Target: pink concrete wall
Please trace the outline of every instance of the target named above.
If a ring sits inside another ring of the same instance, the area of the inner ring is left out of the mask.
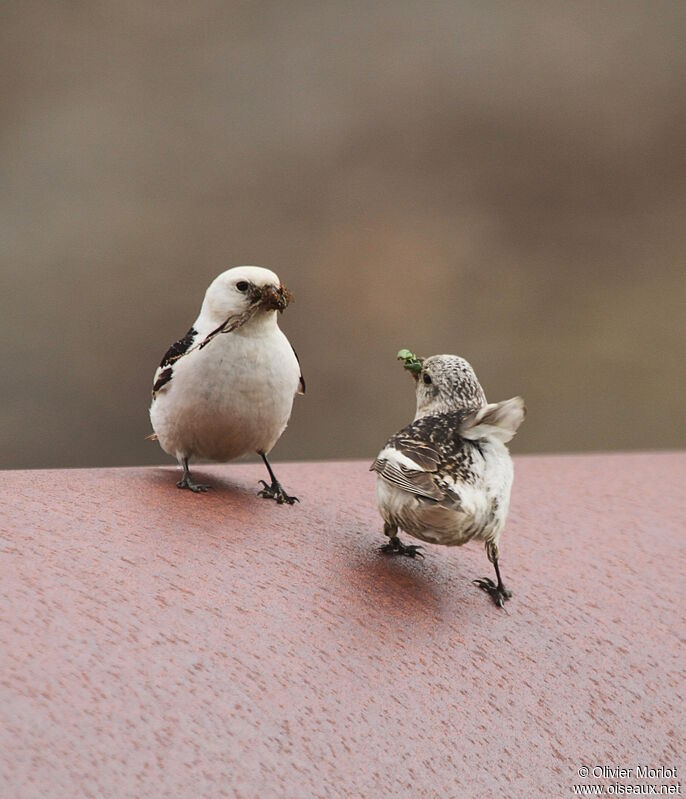
[[[197,473],[218,485],[212,493],[198,496],[176,490],[172,469],[4,472],[1,479],[0,686],[0,780],[2,797],[342,797],[562,797],[570,795],[580,766],[683,766],[683,603],[686,454],[518,458],[510,522],[502,540],[502,569],[514,596],[503,612],[470,582],[491,568],[478,545],[455,551],[428,547],[426,561],[383,557],[371,475],[365,463],[278,464],[277,474],[303,501],[291,509],[254,497],[261,466],[201,467]]]

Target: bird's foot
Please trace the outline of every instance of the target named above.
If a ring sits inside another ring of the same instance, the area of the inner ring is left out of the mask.
[[[177,488],[182,489],[186,488],[190,490],[195,493],[203,493],[208,491],[211,487],[210,485],[206,484],[196,483],[189,478],[191,477],[185,476],[176,484]]]
[[[490,595],[494,603],[499,607],[504,607],[504,603],[512,596],[512,592],[503,585],[499,585],[489,578],[481,578],[479,579],[473,580],[473,583]]]
[[[418,557],[425,558],[424,554],[420,550],[423,548],[419,545],[409,545],[403,544],[397,536],[391,538],[387,544],[383,545],[380,549],[382,552],[402,555],[413,558]]]
[[[260,480],[263,489],[258,492],[258,496],[269,499],[274,499],[279,504],[285,504],[292,505],[300,500],[297,497],[288,495],[278,481],[273,482],[271,485],[267,484],[264,480]]]

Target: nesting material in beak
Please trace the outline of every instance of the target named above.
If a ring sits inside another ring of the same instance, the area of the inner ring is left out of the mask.
[[[277,310],[281,313],[293,299],[293,296],[285,286],[281,285],[277,287],[273,285],[268,285],[260,289],[259,296],[259,303],[262,308],[266,310]]]
[[[417,356],[408,349],[402,349],[398,352],[397,359],[403,362],[403,367],[409,371],[416,380],[421,372],[424,359]]]

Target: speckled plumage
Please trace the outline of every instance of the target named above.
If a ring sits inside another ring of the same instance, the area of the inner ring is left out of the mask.
[[[463,410],[422,417],[412,422],[390,438],[386,445],[394,448],[406,455],[424,469],[436,472],[441,475],[473,484],[476,474],[474,468],[474,452],[481,454],[479,443],[462,438],[459,434],[460,428],[471,412]]]
[[[518,397],[499,403],[489,404],[472,368],[464,359],[451,355],[440,355],[422,360],[422,371],[416,373],[417,412],[413,421],[389,439],[371,467],[377,474],[377,502],[385,524],[384,531],[391,541],[387,549],[415,556],[417,548],[402,546],[397,537],[398,528],[423,541],[451,546],[459,546],[473,539],[484,541],[489,557],[497,567],[498,541],[506,520],[513,477],[512,463],[506,444],[514,435],[525,414],[523,401]],[[500,606],[508,596],[499,578],[500,593],[493,598]]]

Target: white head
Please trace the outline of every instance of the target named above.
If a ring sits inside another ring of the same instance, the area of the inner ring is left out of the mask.
[[[416,418],[459,410],[477,409],[487,404],[486,396],[470,364],[464,359],[455,355],[437,355],[426,358],[418,358],[405,350],[399,354],[399,359],[403,360],[405,368],[412,373],[416,383],[416,399],[417,403]]]
[[[283,311],[292,299],[292,294],[281,284],[277,275],[270,270],[255,266],[239,266],[223,272],[211,283],[206,292],[202,307],[201,313],[211,324],[220,325],[230,317],[254,311],[255,317],[266,317],[275,318],[276,311]]]

